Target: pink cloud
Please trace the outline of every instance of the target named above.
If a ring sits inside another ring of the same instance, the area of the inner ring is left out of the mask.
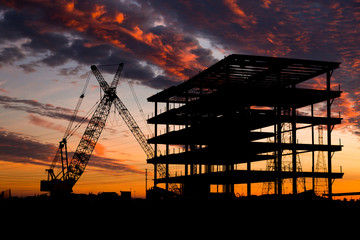
[[[57,131],[61,132],[65,132],[66,130],[66,128],[62,125],[56,124],[45,119],[34,115],[32,114],[30,114],[28,115],[29,123],[40,127],[46,128]]]

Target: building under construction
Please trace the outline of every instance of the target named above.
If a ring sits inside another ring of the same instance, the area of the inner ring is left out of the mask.
[[[331,78],[334,71],[341,63],[320,61],[240,55],[234,54],[225,58],[181,84],[166,89],[148,98],[149,101],[154,103],[154,113],[147,123],[154,124],[155,134],[147,141],[154,145],[155,155],[146,162],[154,165],[154,185],[177,192],[185,196],[198,198],[207,197],[212,193],[234,195],[236,186],[242,186],[245,195],[251,196],[253,183],[262,183],[266,194],[296,194],[306,190],[314,189],[318,178],[326,182],[326,192],[331,198],[333,180],[343,177],[343,173],[332,170],[333,155],[343,147],[332,139],[332,131],[334,126],[341,123],[340,113],[331,113],[331,107],[334,99],[340,97],[341,91],[331,84]],[[325,167],[323,171],[316,169],[319,152],[324,154]],[[318,129],[324,129],[324,141],[318,142]],[[306,165],[307,169],[300,167]]]

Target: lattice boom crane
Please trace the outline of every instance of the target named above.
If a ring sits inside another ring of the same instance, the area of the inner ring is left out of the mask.
[[[105,93],[89,122],[86,129],[74,154],[69,164],[68,162],[67,155],[66,137],[60,143],[59,149],[56,154],[61,153],[62,171],[56,175],[54,173],[55,164],[53,163],[48,171],[48,179],[41,181],[40,191],[49,191],[56,194],[61,193],[72,192],[72,188],[84,172],[90,158],[107,120],[112,104],[116,98],[116,88],[124,65],[120,63],[110,88],[101,86]],[[63,151],[66,151],[65,157],[63,157]]]
[[[124,64],[120,63],[114,78],[110,86],[105,80],[99,70],[94,64],[90,67],[99,84],[105,94],[101,100],[88,124],[70,163],[68,163],[67,156],[67,150],[66,137],[61,142],[55,158],[56,161],[61,155],[62,167],[62,171],[57,175],[54,174],[54,169],[55,165],[54,162],[48,170],[48,179],[41,181],[41,191],[49,191],[53,193],[57,193],[72,192],[72,188],[84,172],[90,158],[98,140],[104,127],[113,102],[115,107],[126,124],[144,151],[148,158],[153,158],[155,154],[153,149],[150,144],[147,143],[147,139],[126,107],[117,95],[116,90]],[[162,164],[158,164],[157,169],[159,176],[166,177],[166,172],[165,168]],[[176,185],[170,185],[170,190],[178,193],[179,190]]]

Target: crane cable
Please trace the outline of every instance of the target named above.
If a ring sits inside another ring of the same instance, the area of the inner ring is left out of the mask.
[[[99,103],[101,99],[99,99],[91,108],[84,116],[83,118],[82,116],[82,119],[78,121],[78,122],[70,132],[69,130],[68,137],[69,139],[81,126],[85,121],[89,119],[93,113],[94,111],[95,113],[96,108]]]
[[[85,97],[85,93],[90,80],[92,74],[90,70],[87,74],[87,79],[85,83],[85,85],[81,94],[78,101],[72,116],[70,120],[69,124],[64,134],[63,140],[64,139],[69,139],[67,138],[73,134],[69,134],[72,132],[71,129],[74,122],[77,116],[77,114],[83,99]]]
[[[91,76],[91,72],[90,70],[87,74],[87,78],[85,84],[85,85],[75,108],[72,116],[71,116],[69,124],[66,130],[62,139],[63,141],[65,140],[66,141],[69,137],[73,135],[76,130],[72,129],[71,129],[73,124],[75,120],[79,109],[83,99],[85,95],[85,92],[89,83]],[[60,155],[60,148],[58,148],[54,158],[50,167],[50,169],[54,169],[59,159]],[[83,120],[80,121],[83,122]],[[76,125],[75,128],[77,127]]]
[[[152,131],[147,122],[146,119],[144,112],[138,99],[134,89],[133,86],[132,82],[127,78],[126,78],[130,89],[134,98],[138,108],[141,114],[141,115],[146,127],[147,127],[148,132],[151,136],[153,135]],[[124,74],[125,76],[125,71]]]

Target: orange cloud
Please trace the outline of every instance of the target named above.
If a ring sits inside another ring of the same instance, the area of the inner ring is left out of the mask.
[[[0,88],[0,92],[6,93],[10,93],[8,91],[2,88]]]
[[[84,5],[73,0],[59,0],[54,2],[49,0],[35,1],[30,0],[28,4],[35,3],[39,5],[51,13],[49,18],[57,24],[65,26],[73,30],[90,35],[89,42],[84,43],[86,47],[90,47],[103,44],[108,43],[132,55],[136,58],[142,59],[150,63],[158,66],[164,70],[164,75],[175,80],[186,80],[191,74],[203,69],[208,66],[202,66],[199,62],[198,55],[193,52],[202,47],[200,47],[198,42],[194,42],[194,37],[188,37],[184,33],[169,29],[166,29],[166,33],[160,32],[154,32],[152,28],[146,24],[142,24],[138,17],[126,16],[126,14],[116,9],[110,8],[106,2],[99,2],[95,4],[90,4]],[[234,1],[226,1],[231,5],[237,6],[233,13],[240,18],[239,19],[245,23],[251,22],[251,16],[248,16]],[[43,23],[36,20],[29,20],[28,23],[42,29],[42,33],[48,32],[52,33],[54,29]]]
[[[357,125],[357,120],[354,120],[359,118],[360,113],[356,110],[355,106],[356,104],[354,100],[353,100],[348,92],[344,92],[341,97],[337,104],[336,103],[336,108],[340,110],[341,111],[341,115],[344,119],[343,120],[343,124],[342,124],[344,127],[352,125]]]
[[[105,148],[106,150],[105,146],[100,143],[97,143],[94,150],[96,154],[100,156],[104,156],[105,154]]]
[[[122,23],[124,21],[125,17],[126,16],[122,13],[117,13],[115,17],[115,21],[118,23]]]
[[[70,2],[65,5],[65,9],[69,12],[72,12],[74,9],[74,2]]]
[[[140,57],[146,57],[154,63],[157,64],[163,68],[169,73],[183,80],[189,77],[182,72],[185,68],[192,69],[197,68],[202,70],[205,66],[200,65],[197,60],[197,56],[190,52],[198,47],[194,44],[189,43],[178,46],[175,45],[184,41],[184,37],[182,34],[173,32],[171,33],[174,37],[175,42],[164,43],[162,37],[151,32],[143,30],[140,25],[132,25],[132,27],[120,26],[125,20],[125,14],[118,11],[114,13],[107,11],[106,6],[104,5],[96,4],[90,13],[82,12],[78,11],[72,2],[63,5],[64,13],[65,14],[56,16],[60,20],[64,21],[65,25],[78,31],[83,32],[91,29],[98,39],[100,39],[124,50],[129,52],[131,51],[122,39],[131,38],[141,43],[151,47],[153,54],[143,55]],[[239,8],[236,13],[243,15]],[[71,17],[68,13],[71,12]]]
[[[247,16],[244,11],[240,8],[236,2],[236,0],[224,0],[224,3],[229,6],[229,7],[231,10],[232,11],[237,15],[241,17],[246,18]]]
[[[263,0],[263,4],[262,7],[266,8],[270,8],[271,1],[269,0]]]
[[[101,5],[99,5],[95,4],[95,9],[91,14],[91,15],[94,20],[98,20],[100,16],[101,16],[106,13],[105,8],[105,6]]]
[[[224,0],[225,5],[233,12],[236,17],[233,18],[233,21],[237,23],[242,27],[245,29],[249,29],[251,27],[250,23],[252,24],[256,24],[256,18],[253,16],[248,16],[237,3],[236,0]]]
[[[66,22],[65,25],[72,28],[77,30],[81,32],[83,32],[87,30],[89,26],[88,24],[83,24],[83,23],[76,20],[70,20]]]

